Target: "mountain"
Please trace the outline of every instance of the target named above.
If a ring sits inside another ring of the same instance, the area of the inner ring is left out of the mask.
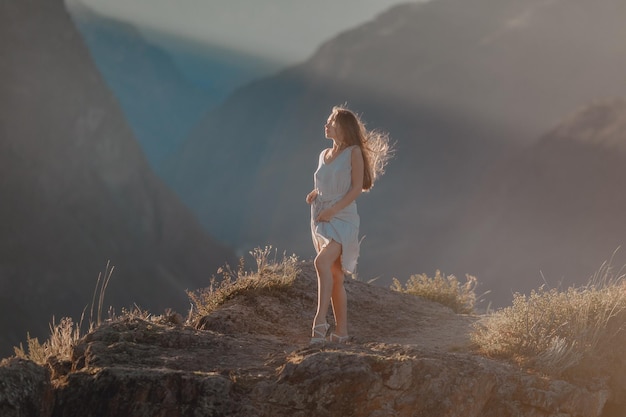
[[[571,283],[584,284],[601,265],[612,258],[612,267],[618,269],[626,264],[626,254],[623,247],[626,243],[626,198],[621,191],[626,174],[626,102],[622,99],[596,100],[565,118],[535,144],[512,156],[493,168],[482,190],[477,192],[474,204],[468,205],[466,226],[460,238],[465,248],[466,261],[481,267],[485,276],[500,277],[488,283],[501,297],[514,290],[526,292],[543,284],[553,287]],[[524,277],[514,287],[509,277]]]
[[[232,252],[206,235],[194,216],[152,172],[117,102],[100,75],[61,0],[0,2],[0,197],[0,317],[0,347],[5,354],[11,346],[23,341],[28,331],[35,336],[49,333],[46,324],[54,315],[58,319],[68,315],[78,318],[84,307],[90,304],[98,275],[109,259],[115,267],[107,292],[106,305],[129,307],[136,302],[139,306],[158,310],[168,307],[186,309],[188,304],[184,289],[204,286],[216,268],[232,257]]]
[[[467,258],[462,231],[467,229],[465,213],[493,165],[518,152],[525,145],[536,141],[566,114],[597,97],[626,97],[626,44],[617,40],[626,37],[624,1],[552,0],[439,0],[396,6],[369,23],[342,34],[321,46],[311,60],[238,90],[223,105],[206,115],[166,167],[166,179],[212,233],[242,251],[266,241],[308,257],[314,255],[309,235],[309,212],[303,198],[312,186],[312,176],[319,152],[330,143],[323,139],[323,125],[333,105],[345,103],[364,116],[369,127],[387,130],[397,142],[397,156],[372,192],[359,198],[363,236],[359,273],[365,279],[380,277],[384,284],[393,276],[405,280],[410,274],[440,270],[459,275],[470,273],[489,283],[498,279]],[[512,283],[523,278],[510,276]]]
[[[211,106],[215,104],[214,91],[205,90],[194,85],[183,76],[170,56],[162,49],[146,41],[137,29],[131,25],[99,15],[80,2],[68,2],[68,9],[85,42],[96,65],[118,100],[137,138],[153,167],[157,169],[164,158],[178,146],[189,130]]]
[[[218,104],[237,86],[253,78],[266,69],[267,64],[261,60],[243,56],[208,45],[203,45],[145,28],[140,29],[128,23],[98,14],[79,0],[68,0],[66,3],[73,19],[88,47],[92,58],[119,102],[140,144],[153,168],[158,172],[164,159],[178,148],[191,129],[208,110]]]

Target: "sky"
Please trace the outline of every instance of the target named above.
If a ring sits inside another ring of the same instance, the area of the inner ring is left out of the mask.
[[[352,28],[370,20],[393,5],[409,2],[409,0],[65,0],[69,2],[80,1],[102,14],[132,23],[145,29],[149,37],[151,31],[160,31],[241,53],[258,56],[286,64],[296,63],[306,59],[315,52],[316,48],[342,31]]]

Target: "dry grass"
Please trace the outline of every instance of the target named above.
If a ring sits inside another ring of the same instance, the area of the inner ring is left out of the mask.
[[[82,327],[84,316],[84,311],[80,320],[77,324],[70,317],[63,317],[57,325],[53,316],[50,326],[51,335],[48,340],[40,343],[38,338],[33,338],[27,333],[27,347],[26,350],[20,342],[20,347],[14,347],[14,352],[17,357],[30,360],[40,365],[46,364],[50,358],[54,357],[61,361],[70,360],[72,349],[78,341],[83,336]],[[114,266],[107,262],[104,273],[99,273],[91,304],[90,317],[87,332],[91,332],[102,323],[102,311],[105,292],[114,270]],[[95,321],[94,318],[94,309],[96,305],[96,297],[98,301]]]
[[[282,260],[277,260],[277,251],[266,245],[265,249],[257,248],[250,252],[256,263],[256,272],[247,271],[242,257],[236,270],[227,265],[217,270],[221,277],[219,281],[215,276],[211,279],[209,287],[193,291],[187,291],[192,306],[189,316],[189,322],[193,321],[200,317],[208,315],[229,300],[241,293],[258,292],[279,290],[291,286],[299,271],[299,261],[296,255],[287,256],[283,253]]]
[[[425,274],[414,275],[409,278],[404,287],[395,277],[393,280],[392,289],[399,292],[415,295],[440,303],[449,307],[457,313],[469,314],[473,312],[476,301],[476,295],[475,290],[477,283],[476,278],[466,274],[466,282],[462,283],[453,275],[446,276],[438,270],[432,279]]]
[[[510,359],[548,374],[558,376],[575,373],[583,369],[605,372],[609,370],[615,355],[623,350],[624,337],[623,326],[626,319],[626,284],[623,276],[616,276],[608,265],[604,265],[583,287],[571,287],[564,291],[542,288],[528,295],[515,294],[512,306],[491,313],[476,325],[472,340],[481,352],[487,356]]]
[[[250,252],[256,263],[256,272],[245,271],[243,258],[235,272],[228,265],[217,270],[223,279],[218,283],[215,277],[211,280],[211,287],[188,293],[193,306],[189,316],[190,318],[208,314],[227,300],[242,291],[259,290],[270,290],[287,287],[294,281],[299,269],[299,261],[295,255],[283,257],[279,262],[276,258],[276,251],[269,245],[263,249],[257,248]],[[16,356],[44,365],[53,357],[61,361],[69,361],[73,347],[85,334],[93,331],[103,323],[103,314],[104,298],[114,267],[107,263],[104,273],[99,274],[92,300],[87,331],[83,332],[84,311],[78,324],[68,317],[63,318],[56,324],[54,317],[50,327],[50,338],[42,343],[28,334],[26,348],[22,344],[14,349]],[[155,316],[135,305],[132,309],[123,309],[118,317],[111,307],[108,311],[108,322],[136,318],[158,322],[171,323],[175,313],[166,311],[165,316]]]
[[[55,357],[61,360],[69,360],[71,356],[71,351],[74,345],[81,337],[80,325],[73,322],[71,318],[63,318],[57,325],[53,317],[53,321],[50,325],[51,334],[48,340],[41,344],[37,338],[31,338],[29,334],[27,337],[27,352],[20,343],[20,347],[14,348],[16,356],[24,359],[28,359],[40,365],[46,364],[50,357]]]

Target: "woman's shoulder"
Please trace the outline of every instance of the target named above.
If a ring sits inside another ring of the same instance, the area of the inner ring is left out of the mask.
[[[350,152],[352,156],[357,156],[362,155],[362,151],[360,147],[357,145],[353,145],[349,147],[346,149],[350,149]]]
[[[353,145],[346,147],[343,151],[341,156],[345,156],[344,160],[345,159],[347,158],[351,159],[355,157],[362,156],[362,152],[359,146],[357,145]]]
[[[323,149],[322,149],[319,155],[319,159],[324,159],[325,156],[327,151],[331,150],[331,148],[325,148]]]

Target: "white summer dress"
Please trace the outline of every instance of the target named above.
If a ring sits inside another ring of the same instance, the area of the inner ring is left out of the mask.
[[[350,146],[342,151],[335,159],[328,163],[324,161],[325,150],[321,152],[317,169],[314,175],[314,184],[317,194],[311,205],[311,228],[314,247],[318,254],[332,239],[342,245],[341,261],[344,272],[350,274],[355,272],[359,251],[359,241],[358,237],[360,220],[355,200],[335,215],[329,222],[316,222],[315,219],[320,212],[336,203],[348,192],[351,186],[351,154],[354,146]]]

